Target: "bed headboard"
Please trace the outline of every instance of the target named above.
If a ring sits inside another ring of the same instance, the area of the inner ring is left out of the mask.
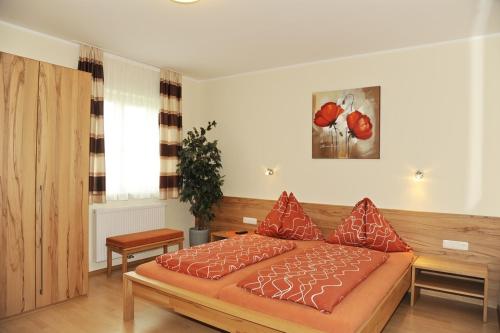
[[[453,259],[475,262],[487,263],[489,268],[490,284],[490,295],[496,295],[499,290],[500,270],[500,217],[493,217],[411,211],[388,209],[381,209],[381,211],[402,238],[414,249],[417,254],[436,255],[446,255]],[[211,225],[211,230],[255,230],[256,226],[243,224],[242,220],[243,216],[256,218],[260,221],[263,220],[274,204],[275,200],[269,200],[234,197],[224,197],[219,207],[215,209],[216,216]],[[352,210],[352,206],[346,206],[306,203],[301,204],[305,211],[322,230],[325,235],[341,223],[341,219],[347,217]],[[446,250],[441,247],[444,239],[463,241],[469,242],[469,251]],[[497,306],[492,296],[490,306]]]

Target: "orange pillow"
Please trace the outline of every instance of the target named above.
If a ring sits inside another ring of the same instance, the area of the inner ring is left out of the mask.
[[[406,252],[411,251],[411,247],[403,241],[390,224],[378,210],[377,208],[370,199],[366,198],[366,205],[365,222],[366,242],[365,247],[375,250],[387,252]]]
[[[283,191],[280,197],[266,217],[265,220],[260,223],[256,231],[256,233],[264,236],[277,237],[279,236],[279,232],[282,224],[282,218],[285,212],[287,206],[288,200],[288,195],[286,191]]]
[[[344,219],[344,223],[340,225],[328,236],[326,240],[328,243],[337,244],[360,247],[365,247],[366,238],[365,225],[365,213],[364,206],[362,202],[358,202],[353,209],[350,216]]]
[[[298,201],[292,193],[290,193],[285,213],[282,218],[282,225],[278,236],[285,239],[302,240],[322,240],[323,236],[321,231],[312,221],[310,217],[306,214]]]
[[[366,198],[357,203],[352,212],[350,217],[346,218],[344,223],[342,224],[328,236],[327,242],[335,244],[339,244],[369,248],[375,250],[386,252],[406,252],[411,251],[411,247],[406,244],[399,236],[370,199]]]

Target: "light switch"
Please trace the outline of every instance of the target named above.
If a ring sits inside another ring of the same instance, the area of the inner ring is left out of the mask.
[[[447,249],[460,250],[464,251],[468,251],[469,247],[469,243],[467,242],[459,241],[447,240],[443,240],[443,248]]]
[[[252,217],[243,217],[243,223],[248,224],[257,225],[257,219]]]

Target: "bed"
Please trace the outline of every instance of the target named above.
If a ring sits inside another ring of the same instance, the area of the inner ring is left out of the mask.
[[[134,271],[123,275],[124,320],[132,320],[134,316],[134,297],[142,297],[178,313],[230,332],[380,332],[388,321],[406,292],[410,289],[412,253],[391,253],[388,260],[352,291],[333,310],[330,314],[325,314],[304,305],[256,296],[236,286],[239,281],[253,272],[272,264],[290,255],[321,243],[321,241],[296,241],[297,247],[291,251],[252,265],[230,274],[218,280],[207,280],[167,270],[153,261],[140,266]]]

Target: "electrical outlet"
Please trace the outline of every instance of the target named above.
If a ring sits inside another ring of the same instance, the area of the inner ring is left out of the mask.
[[[243,223],[248,224],[257,225],[257,219],[252,217],[243,217]]]
[[[469,243],[467,242],[459,241],[447,240],[443,240],[443,244],[442,247],[446,249],[460,250],[464,251],[468,251],[469,247]]]

